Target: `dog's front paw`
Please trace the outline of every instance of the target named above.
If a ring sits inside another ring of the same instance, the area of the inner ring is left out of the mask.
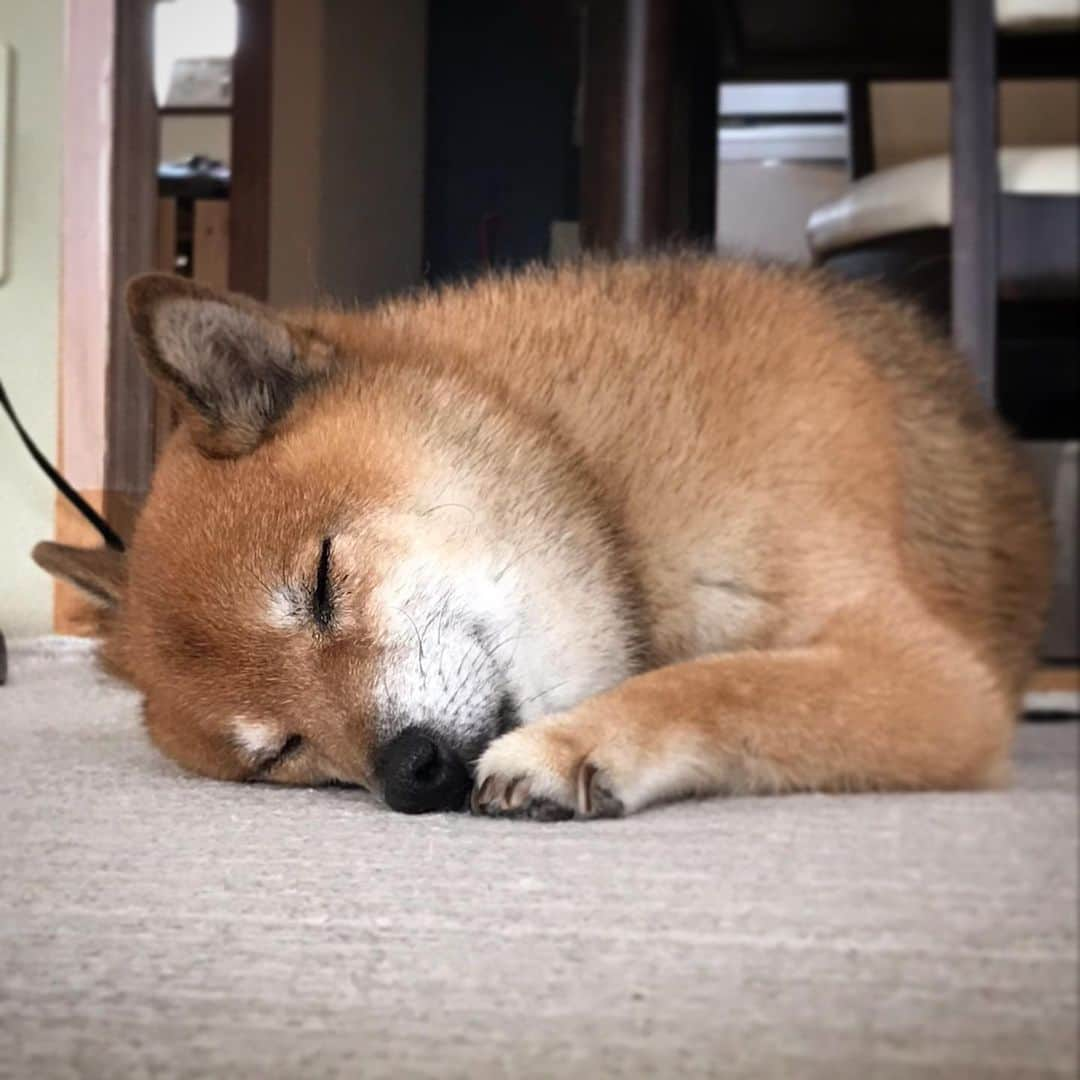
[[[616,817],[624,814],[624,806],[611,775],[582,737],[571,717],[557,717],[515,730],[495,740],[479,760],[471,803],[473,813],[504,817],[525,818],[547,821],[580,818]]]

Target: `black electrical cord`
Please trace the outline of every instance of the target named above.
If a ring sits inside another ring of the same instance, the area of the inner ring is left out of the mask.
[[[101,536],[108,547],[122,553],[125,549],[124,542],[105,520],[67,481],[38,448],[20,422],[0,380],[0,405],[7,414],[25,446],[35,461],[65,498],[79,511]]]

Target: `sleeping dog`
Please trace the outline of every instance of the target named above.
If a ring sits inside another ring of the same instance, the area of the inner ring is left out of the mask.
[[[1049,530],[1033,481],[957,355],[912,310],[873,292],[810,272],[676,255],[527,271],[392,301],[369,310],[275,311],[163,274],[136,278],[127,291],[133,331],[147,368],[180,417],[161,458],[128,555],[39,544],[35,559],[108,606],[103,658],[144,693],[146,730],[162,752],[194,772],[226,780],[362,784],[400,812],[471,809],[487,815],[550,819],[628,814],[660,800],[725,793],[985,787],[1004,778],[1016,711],[1040,634],[1048,592]]]

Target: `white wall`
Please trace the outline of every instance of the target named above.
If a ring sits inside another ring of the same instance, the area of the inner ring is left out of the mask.
[[[45,453],[55,458],[57,435],[57,359],[59,310],[63,0],[0,0],[0,40],[12,45],[14,56],[12,126],[13,143],[9,148],[10,191],[7,278],[0,287],[0,375],[24,423]],[[29,458],[6,419],[0,415],[0,627],[8,638],[48,632],[52,622],[52,583],[31,561],[28,553],[36,541],[53,536],[54,489]]]

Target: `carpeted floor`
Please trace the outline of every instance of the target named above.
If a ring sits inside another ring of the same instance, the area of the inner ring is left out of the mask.
[[[1009,1078],[1077,1075],[1077,724],[1028,725],[1019,736],[1017,786],[1005,793],[745,799],[673,806],[621,821],[545,825],[442,816],[412,819],[385,811],[356,793],[226,785],[184,777],[154,754],[138,729],[136,697],[95,672],[84,646],[59,640],[12,648],[10,682],[0,692],[4,757],[0,797],[0,1077],[546,1077]]]

